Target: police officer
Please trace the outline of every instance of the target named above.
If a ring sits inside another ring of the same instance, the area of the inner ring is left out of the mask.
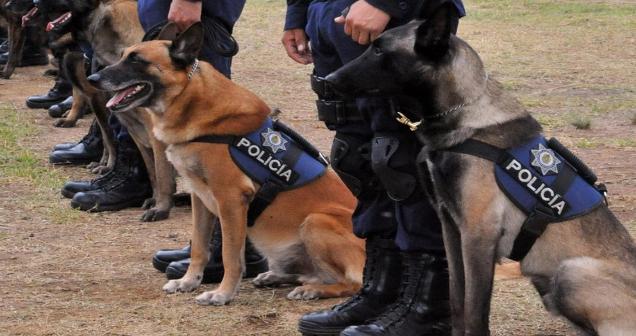
[[[456,8],[456,21],[465,14],[462,0],[288,0],[283,44],[290,58],[301,64],[315,64],[310,86],[318,96],[317,104],[318,116],[330,130],[336,131],[331,151],[331,164],[359,201],[353,220],[355,235],[366,239],[367,255],[362,289],[349,300],[328,310],[303,315],[299,323],[299,330],[306,335],[444,335],[450,333],[450,311],[448,299],[448,272],[441,232],[441,225],[433,208],[418,185],[414,161],[420,148],[412,132],[395,120],[397,106],[402,102],[402,111],[409,108],[397,97],[347,99],[332,91],[322,78],[358,56],[366,49],[368,44],[386,29],[406,23],[422,10],[428,10],[444,2],[452,2]]]

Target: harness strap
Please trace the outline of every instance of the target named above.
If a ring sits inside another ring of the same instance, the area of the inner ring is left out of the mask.
[[[509,258],[516,261],[521,261],[527,255],[534,244],[547,228],[548,224],[557,220],[553,214],[553,211],[541,203],[537,203],[537,205],[529,215],[523,224],[519,234],[516,238]],[[551,187],[555,192],[564,195],[576,178],[576,173],[569,165],[565,164],[557,178]]]
[[[495,146],[473,139],[468,139],[461,143],[444,150],[448,151],[476,156],[493,162],[497,164],[502,164],[510,158],[510,155],[504,150]]]
[[[255,223],[256,220],[274,200],[277,196],[283,189],[283,186],[276,182],[272,180],[267,180],[261,187],[257,192],[254,198],[249,206],[247,217],[247,223],[248,227],[252,227]]]

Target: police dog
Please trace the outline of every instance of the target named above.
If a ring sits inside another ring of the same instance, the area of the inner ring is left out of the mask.
[[[33,6],[33,2],[29,0],[0,0],[0,17],[2,17],[7,21],[9,48],[9,57],[2,71],[0,71],[0,77],[7,79],[11,77],[19,63],[22,55],[26,38],[25,31],[25,27],[30,19],[38,12]],[[31,37],[36,43],[45,44],[46,42],[42,34],[32,33]]]
[[[479,56],[468,44],[450,33],[451,5],[443,4],[426,20],[416,20],[382,34],[363,55],[326,77],[340,91],[355,95],[389,95],[404,94],[410,106],[420,106],[413,118],[421,119],[421,124],[402,117],[402,122],[417,130],[423,146],[420,156],[422,175],[427,192],[437,205],[439,215],[443,222],[444,239],[449,262],[453,335],[489,335],[489,313],[494,267],[497,260],[510,254],[515,240],[527,216],[502,192],[495,181],[493,162],[474,156],[445,150],[472,138],[500,148],[512,148],[538,136],[542,128],[517,101],[503,91],[501,85],[487,76]],[[587,335],[618,336],[636,335],[636,249],[629,234],[608,208],[603,204],[581,217],[548,225],[521,263],[521,271],[532,280],[547,309],[566,318]]]
[[[253,282],[258,286],[270,286],[282,284],[303,284],[287,294],[289,299],[308,299],[345,296],[355,293],[360,288],[364,256],[363,241],[353,236],[351,219],[356,200],[331,168],[315,181],[298,188],[281,192],[256,220],[254,226],[247,228],[247,210],[259,186],[235,164],[229,153],[227,144],[190,142],[195,138],[205,135],[246,134],[258,128],[269,115],[270,109],[259,97],[230,81],[206,63],[196,61],[203,38],[203,26],[198,22],[182,33],[174,41],[162,40],[145,42],[126,49],[121,60],[90,77],[95,86],[115,93],[114,109],[118,114],[141,106],[151,110],[153,130],[158,139],[168,144],[168,157],[191,188],[193,220],[192,263],[183,279],[169,281],[163,288],[168,293],[192,291],[200,285],[204,267],[209,259],[209,241],[215,217],[220,219],[222,234],[222,252],[225,274],[217,290],[203,293],[196,298],[197,303],[207,305],[222,305],[232,300],[237,292],[244,266],[243,252],[246,235],[269,260],[270,271],[259,275]]]
[[[138,18],[136,0],[115,0],[109,1],[93,0],[89,1],[69,0],[40,0],[39,5],[40,10],[45,13],[56,12],[63,14],[49,23],[50,29],[57,30],[59,34],[66,30],[71,32],[76,40],[90,43],[94,53],[94,60],[100,65],[109,65],[117,62],[125,48],[141,41],[144,33]],[[141,218],[142,221],[158,221],[168,218],[174,203],[173,196],[176,190],[175,174],[174,169],[165,157],[165,145],[155,138],[151,130],[152,121],[146,109],[137,113],[118,113],[117,117],[128,130],[141,153],[153,188],[153,197],[145,202],[142,206],[145,210]],[[61,120],[59,125],[68,127],[76,122],[82,104],[88,103],[94,111],[106,140],[104,155],[101,161],[90,166],[94,172],[102,173],[113,168],[115,161],[115,149],[112,143],[112,132],[105,121],[109,112],[106,105],[107,99],[104,92],[96,90],[86,79],[84,62],[82,56],[76,53],[68,53],[64,61],[64,68],[74,87],[74,101],[73,106],[67,118]]]

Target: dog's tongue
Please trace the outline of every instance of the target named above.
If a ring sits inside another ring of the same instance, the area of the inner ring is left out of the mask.
[[[39,9],[37,8],[39,7],[33,7],[21,18],[22,27],[26,27],[27,23],[36,15]]]
[[[71,13],[70,11],[65,13],[56,19],[48,23],[46,28],[46,32],[49,32],[54,29],[61,23],[67,21],[72,15],[72,11]]]
[[[110,108],[117,105],[122,101],[124,100],[127,95],[133,92],[134,92],[135,88],[136,87],[132,86],[130,87],[118,92],[107,102],[106,107]]]

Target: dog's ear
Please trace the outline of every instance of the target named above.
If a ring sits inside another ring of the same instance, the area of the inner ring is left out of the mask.
[[[197,22],[192,25],[174,39],[169,49],[170,56],[175,65],[179,68],[185,68],[194,62],[195,58],[199,55],[203,40],[203,27],[201,23]]]
[[[435,58],[445,55],[449,48],[452,26],[452,18],[457,15],[456,10],[452,3],[445,2],[433,10],[435,11],[423,20],[425,21],[417,28],[415,47],[415,51],[420,54]]]
[[[164,25],[164,26],[154,39],[157,40],[166,40],[171,41],[175,40],[179,33],[179,29],[177,25],[173,22],[168,22],[168,23]]]

